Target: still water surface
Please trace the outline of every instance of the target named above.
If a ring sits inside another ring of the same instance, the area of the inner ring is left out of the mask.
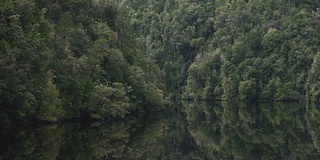
[[[320,159],[320,107],[316,105],[307,105],[299,103],[239,103],[235,104],[224,102],[217,102],[209,104],[203,103],[196,103],[181,102],[172,104],[164,113],[155,114],[144,118],[129,117],[123,121],[102,123],[94,123],[89,125],[71,124],[64,124],[19,128],[5,128],[0,130],[0,160],[41,159],[47,160],[56,159],[66,160],[111,159],[184,159],[281,159],[301,159],[305,160]]]

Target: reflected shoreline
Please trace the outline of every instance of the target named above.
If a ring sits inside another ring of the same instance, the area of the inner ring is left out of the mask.
[[[80,159],[106,159],[154,159],[320,159],[320,108],[315,105],[311,105],[299,103],[286,103],[276,102],[272,103],[244,102],[239,103],[221,102],[201,102],[175,101],[162,112],[150,113],[143,117],[129,116],[120,120],[88,123],[64,123],[41,125],[29,125],[21,128],[17,127],[5,128],[1,130],[0,149],[0,159]]]

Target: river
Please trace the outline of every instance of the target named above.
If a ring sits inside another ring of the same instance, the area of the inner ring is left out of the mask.
[[[204,103],[176,102],[168,106],[164,112],[154,113],[142,118],[129,116],[122,120],[103,122],[88,124],[71,123],[37,126],[2,128],[0,132],[0,160],[24,160],[35,159],[52,160],[56,159],[67,160],[112,159],[162,159],[166,160],[207,159],[241,159],[245,160],[252,159],[304,159],[308,160],[315,159],[320,159],[320,108],[316,105],[308,105],[301,103],[238,103],[218,102]]]

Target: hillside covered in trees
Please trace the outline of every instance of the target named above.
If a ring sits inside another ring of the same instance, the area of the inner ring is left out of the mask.
[[[138,39],[141,43],[139,48],[153,57],[158,65],[165,72],[164,78],[166,86],[172,95],[178,95],[182,94],[182,98],[189,99],[217,99],[230,100],[235,99],[246,100],[295,100],[306,99],[312,101],[318,101],[320,97],[320,54],[319,50],[320,30],[320,2],[308,0],[304,1],[298,0],[214,0],[195,0],[179,1],[162,0],[158,1],[148,0],[135,0],[130,3],[133,9],[131,21]]]
[[[319,50],[320,38],[320,1],[284,0],[214,0],[188,0],[184,1],[158,0],[109,1],[105,0],[2,0],[0,6],[0,118],[5,121],[16,119],[33,119],[49,121],[86,117],[101,119],[111,117],[122,117],[129,113],[157,110],[161,108],[165,97],[189,99],[255,100],[299,100],[304,99],[314,102],[320,100],[320,54]]]
[[[44,0],[2,0],[0,4],[0,51],[0,118],[4,121],[15,119],[32,119],[52,121],[82,117],[100,118],[117,117],[122,117],[130,112],[159,109],[162,103],[164,86],[162,82],[161,71],[152,61],[137,50],[129,23],[130,19],[125,8],[109,1],[67,0],[50,1]]]

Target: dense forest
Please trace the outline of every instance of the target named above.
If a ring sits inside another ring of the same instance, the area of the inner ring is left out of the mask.
[[[48,121],[86,117],[98,119],[113,117],[122,117],[128,114],[161,109],[166,97],[196,100],[200,99],[211,100],[305,100],[313,102],[320,100],[320,54],[319,50],[320,34],[316,31],[320,31],[320,1],[282,0],[214,0],[188,0],[184,1],[160,0],[156,1],[150,0],[119,1],[103,0],[2,0],[0,5],[0,117],[3,121],[33,119]]]
[[[320,97],[320,69],[320,61],[319,45],[320,35],[316,32],[320,30],[320,2],[307,0],[268,0],[264,1],[258,0],[195,0],[179,1],[162,0],[158,1],[146,0],[135,0],[130,4],[133,9],[131,22],[142,50],[152,56],[164,73],[164,81],[171,95],[181,95],[185,99],[211,99],[234,100],[297,100],[306,99],[310,101],[318,101]]]
[[[97,119],[112,117],[121,117],[132,112],[158,109],[162,106],[165,87],[163,83],[161,71],[153,61],[136,49],[127,9],[113,2],[96,0],[91,1],[83,0],[59,0],[55,1],[39,0],[5,0],[0,2],[0,11],[1,15],[0,22],[0,46],[1,50],[0,59],[0,118],[5,121],[16,119],[32,119],[48,121],[54,121],[82,117],[89,117]]]

